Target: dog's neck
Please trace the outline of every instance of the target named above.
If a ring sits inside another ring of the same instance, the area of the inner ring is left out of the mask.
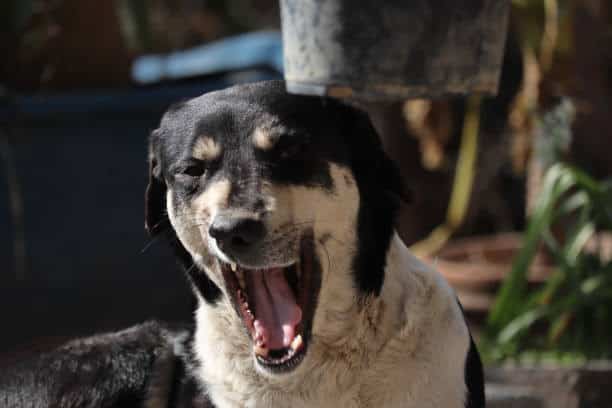
[[[386,395],[398,395],[405,392],[403,383],[406,357],[423,352],[423,342],[431,341],[428,333],[422,333],[423,326],[429,331],[432,317],[437,318],[439,314],[460,313],[447,303],[446,285],[442,285],[442,292],[436,289],[440,283],[433,272],[410,254],[399,237],[394,233],[387,255],[384,284],[379,296],[360,297],[346,289],[346,294],[336,291],[335,303],[327,301],[324,293],[320,302],[326,302],[323,316],[315,317],[315,325],[307,358],[293,373],[281,378],[270,378],[255,370],[250,342],[239,318],[225,296],[215,307],[202,302],[196,316],[197,326],[194,347],[196,358],[201,362],[200,377],[214,402],[221,408],[251,406],[256,407],[289,406],[293,407],[326,406],[397,406]],[[332,285],[344,284],[349,289],[351,282],[342,282],[342,276],[350,277],[350,271],[334,271],[338,279],[330,281]],[[380,381],[378,388],[371,385]]]

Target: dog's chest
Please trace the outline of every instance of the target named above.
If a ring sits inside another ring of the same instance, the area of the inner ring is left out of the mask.
[[[252,359],[246,358],[242,359],[231,353],[232,346],[224,354],[220,337],[211,342],[205,342],[207,359],[201,376],[216,406],[220,408],[249,407],[256,408],[279,407],[303,408],[310,407],[332,408],[345,407],[365,408],[372,407],[437,408],[464,408],[465,382],[463,375],[463,365],[466,347],[457,337],[456,333],[437,330],[427,334],[402,329],[393,339],[389,339],[373,358],[368,358],[363,352],[341,353],[337,349],[334,353],[318,354],[313,350],[311,357],[316,364],[305,369],[291,386],[287,387],[265,381],[252,368]],[[330,356],[340,354],[353,357],[330,361]],[[374,360],[372,364],[365,364],[358,357]],[[414,338],[424,336],[423,341],[415,343]],[[441,339],[455,339],[449,345]]]
[[[261,389],[254,395],[246,396],[231,395],[224,390],[211,395],[217,407],[222,408],[241,408],[245,407],[252,408],[311,408],[315,407],[322,408],[336,408],[340,407],[347,408],[394,407],[421,407],[421,405],[409,403],[404,394],[399,388],[387,387],[377,389],[371,385],[362,385],[344,389],[326,390],[314,389],[280,393],[274,391],[268,392]]]
[[[469,335],[456,301],[447,287],[438,281],[437,276],[413,266],[411,274],[400,273],[407,261],[397,257],[390,257],[385,284],[381,297],[387,305],[383,310],[367,303],[359,312],[348,320],[356,323],[347,326],[342,337],[311,344],[307,359],[296,373],[293,381],[268,381],[255,370],[246,344],[241,344],[242,332],[230,309],[221,320],[220,309],[201,308],[196,336],[196,353],[203,361],[200,376],[216,406],[220,408],[249,407],[259,408],[276,407],[311,407],[332,408],[345,407],[464,408],[466,395],[464,366],[469,343]],[[324,335],[329,324],[319,328],[319,336]]]
[[[259,408],[314,408],[373,408],[378,407],[401,408],[464,408],[465,390],[462,383],[448,373],[427,371],[421,364],[410,365],[385,363],[381,362],[364,371],[356,372],[347,377],[346,367],[328,367],[324,375],[304,376],[301,381],[301,386],[294,387],[291,391],[283,391],[276,387],[268,387],[259,382],[258,384],[236,383],[217,388],[210,394],[218,408],[236,408],[240,407]]]

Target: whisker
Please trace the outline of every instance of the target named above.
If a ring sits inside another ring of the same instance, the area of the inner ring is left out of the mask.
[[[195,262],[193,262],[191,266],[185,270],[185,273],[188,274],[197,266]]]
[[[332,236],[331,236],[328,238],[336,242],[341,245],[345,246],[346,244],[346,242],[340,240]]]
[[[161,235],[157,235],[153,237],[149,239],[149,240],[141,250],[140,253],[140,255],[144,254],[149,248],[158,242],[161,237]]]
[[[331,271],[332,269],[332,265],[331,258],[329,252],[324,243],[322,243],[319,241],[323,250],[324,250],[327,258],[328,266],[328,271]],[[325,275],[329,275],[329,272],[328,274]]]
[[[155,224],[150,228],[150,231],[155,231],[160,227],[166,223],[169,223],[169,219],[166,214],[164,217],[164,218]]]

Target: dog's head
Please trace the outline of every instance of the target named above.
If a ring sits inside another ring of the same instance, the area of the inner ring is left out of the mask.
[[[170,221],[170,232],[178,238],[177,247],[202,302],[214,304],[225,296],[243,323],[245,337],[250,339],[255,363],[261,371],[280,375],[295,368],[305,357],[309,342],[325,324],[331,309],[342,310],[364,297],[379,294],[384,277],[384,267],[400,185],[398,174],[383,152],[377,136],[365,114],[333,100],[286,94],[282,81],[239,86],[204,95],[173,107],[164,115],[160,127],[152,133],[150,144],[150,183],[147,190],[146,227],[153,234],[160,231],[166,220]]]

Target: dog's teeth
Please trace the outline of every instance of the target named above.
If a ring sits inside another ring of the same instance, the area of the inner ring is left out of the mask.
[[[244,288],[245,286],[245,281],[243,273],[239,269],[239,271],[235,273],[236,276],[239,284],[241,288]]]
[[[230,266],[232,271],[235,272],[236,272],[237,268],[237,267],[236,263],[232,262],[231,261]]]
[[[254,347],[254,351],[256,355],[261,356],[259,357],[267,358],[269,351],[265,345],[261,345],[257,344]]]
[[[301,334],[298,334],[293,340],[290,346],[291,348],[294,352],[300,350],[298,349],[302,346],[303,342]]]

